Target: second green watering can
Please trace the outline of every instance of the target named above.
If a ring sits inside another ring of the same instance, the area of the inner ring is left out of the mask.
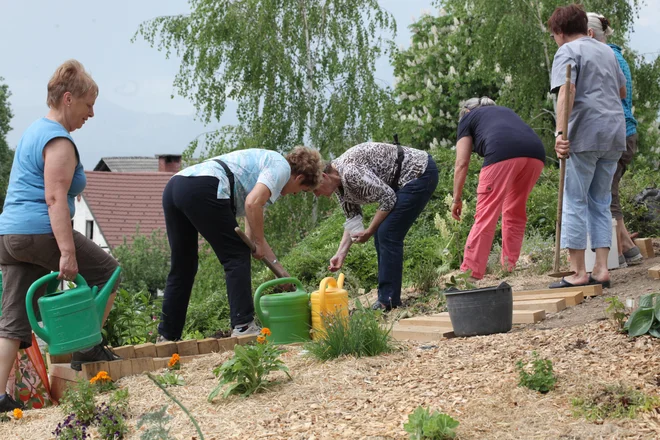
[[[254,305],[256,313],[263,327],[268,327],[272,331],[269,340],[276,344],[285,344],[305,341],[310,339],[311,315],[309,303],[309,296],[298,279],[294,278],[279,278],[260,285],[255,292]],[[281,284],[294,284],[297,288],[295,292],[278,293],[265,295],[264,290]]]
[[[58,272],[51,273],[39,279],[29,288],[26,298],[26,306],[29,321],[34,332],[49,345],[49,354],[57,355],[69,353],[92,347],[102,342],[101,328],[106,304],[119,276],[121,269],[118,267],[100,292],[96,286],[90,287],[79,273],[74,281],[76,287],[68,290],[48,292],[53,289],[47,289],[47,293],[37,301],[38,309],[43,326],[39,326],[39,320],[33,308],[33,298],[36,292],[45,284],[53,285],[57,283]]]

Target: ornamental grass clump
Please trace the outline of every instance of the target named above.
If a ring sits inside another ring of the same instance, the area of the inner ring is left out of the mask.
[[[339,313],[323,316],[325,330],[318,333],[315,339],[304,345],[310,355],[319,360],[324,361],[347,355],[358,357],[373,356],[393,351],[396,347],[391,334],[392,326],[385,324],[382,316],[382,312],[365,307],[357,300],[355,310],[347,317]]]
[[[266,339],[271,333],[268,328],[262,328],[256,344],[244,346],[236,345],[234,349],[234,356],[213,370],[214,375],[221,378],[219,384],[208,396],[209,403],[224,389],[222,396],[226,398],[233,394],[237,394],[246,397],[254,393],[265,389],[269,383],[266,377],[273,371],[282,371],[291,379],[288,369],[279,358],[284,351]]]

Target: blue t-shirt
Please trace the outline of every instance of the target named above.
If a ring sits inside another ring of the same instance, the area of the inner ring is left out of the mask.
[[[467,136],[473,137],[473,152],[484,158],[483,167],[496,163],[513,158],[526,157],[535,158],[545,162],[545,151],[543,143],[538,136],[515,112],[508,108],[499,106],[484,106],[471,111],[464,116],[459,123],[457,140]]]
[[[219,180],[217,199],[230,199],[229,182],[223,167],[212,159],[219,159],[225,162],[234,175],[235,185],[235,194],[236,216],[245,216],[245,200],[257,183],[261,183],[268,187],[271,193],[267,206],[275,202],[279,197],[283,188],[290,178],[291,170],[289,163],[282,155],[274,151],[261,149],[245,149],[232,152],[186,168],[177,174],[183,176],[213,176]]]
[[[608,44],[612,49],[626,80],[626,92],[627,90],[626,98],[621,99],[623,109],[626,123],[626,138],[636,133],[637,122],[632,113],[632,98],[633,90],[631,72],[628,64],[623,57],[620,46],[612,44]]]
[[[41,118],[33,123],[24,133],[20,140],[16,149],[3,210],[0,216],[0,235],[13,234],[43,234],[52,233],[52,229],[45,198],[44,165],[43,148],[52,140],[58,138],[66,138],[70,140],[78,158],[79,156],[74,142],[68,131],[59,123],[49,119]],[[86,178],[83,167],[78,160],[67,196],[69,209],[72,218],[75,212],[75,197],[82,192],[86,184]]]

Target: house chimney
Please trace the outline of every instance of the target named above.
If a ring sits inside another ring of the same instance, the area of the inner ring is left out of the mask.
[[[181,167],[181,155],[167,154],[163,154],[161,155],[157,155],[158,159],[158,171],[161,172],[176,173],[180,171]]]

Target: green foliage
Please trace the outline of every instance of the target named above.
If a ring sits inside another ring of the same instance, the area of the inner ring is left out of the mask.
[[[627,50],[624,55],[628,62],[633,80],[633,95],[634,115],[638,123],[637,129],[638,137],[638,151],[652,166],[656,170],[660,168],[660,134],[658,116],[660,108],[660,58],[656,57],[655,60],[648,60],[633,51]]]
[[[435,226],[438,231],[440,242],[438,253],[442,263],[438,270],[439,274],[444,274],[453,269],[459,268],[462,262],[464,246],[473,223],[474,209],[468,201],[463,201],[462,221],[458,221],[453,218],[450,210],[452,202],[452,196],[448,193],[443,200],[447,208],[442,216],[436,212],[435,219]]]
[[[123,438],[129,432],[129,428],[125,419],[128,414],[128,390],[117,390],[112,396],[109,403],[103,403],[98,407],[95,422],[98,432],[102,439],[112,440]]]
[[[164,405],[160,410],[146,413],[140,418],[137,424],[137,429],[140,430],[144,425],[146,429],[142,433],[140,437],[141,440],[172,440],[175,438],[170,435],[170,429],[165,425],[173,418],[166,413],[168,406]]]
[[[210,403],[220,392],[225,385],[229,385],[224,390],[223,395],[224,399],[233,394],[237,394],[246,397],[254,393],[267,388],[268,383],[266,379],[269,373],[276,371],[282,371],[291,379],[287,366],[278,358],[285,351],[265,340],[256,344],[244,346],[236,345],[234,349],[234,356],[229,360],[213,370],[214,375],[221,378],[219,385],[207,396]]]
[[[634,419],[640,412],[648,412],[660,407],[660,399],[656,396],[649,396],[637,390],[619,384],[617,385],[598,386],[591,389],[587,396],[576,397],[572,399],[572,404],[574,408],[574,416],[579,417],[584,417],[590,421],[601,421],[608,418],[627,418]]]
[[[408,421],[404,426],[405,431],[409,433],[409,438],[413,440],[446,440],[455,438],[456,434],[455,429],[459,426],[459,422],[454,419],[449,415],[435,411],[431,414],[428,408],[419,406],[413,413],[409,415]]]
[[[64,412],[73,413],[78,420],[83,423],[89,423],[94,419],[96,411],[95,400],[97,389],[95,385],[84,379],[80,379],[75,385],[68,387],[65,391],[60,403]]]
[[[640,298],[639,306],[636,310],[632,312],[629,318],[624,325],[624,329],[628,332],[629,336],[634,337],[649,334],[660,339],[660,294],[654,293],[645,295]]]
[[[614,296],[604,299],[608,305],[605,311],[606,315],[616,324],[619,330],[623,330],[626,321],[625,306],[619,299],[618,297]]]
[[[161,230],[155,230],[149,235],[140,234],[139,224],[129,245],[125,237],[122,244],[113,249],[112,253],[122,268],[122,274],[121,287],[131,292],[146,291],[155,296],[157,290],[163,290],[169,270],[170,262],[170,251],[166,236]]]
[[[472,271],[468,269],[468,271],[458,274],[451,276],[449,281],[445,283],[445,288],[453,288],[457,289],[462,290],[476,289],[478,287],[469,280],[471,276]]]
[[[0,213],[2,212],[10,173],[12,165],[14,152],[9,147],[6,141],[6,136],[11,129],[10,122],[13,116],[10,106],[9,99],[11,93],[7,85],[2,83],[5,79],[0,76]]]
[[[358,357],[373,356],[393,351],[394,345],[391,333],[392,325],[385,325],[382,316],[383,312],[364,307],[358,299],[356,303],[356,309],[347,317],[341,314],[333,314],[323,317],[325,328],[314,340],[304,344],[310,355],[319,360],[324,361],[347,355]]]
[[[147,372],[146,374],[149,379],[169,398],[180,407],[183,412],[188,416],[196,430],[200,440],[204,440],[204,436],[198,423],[194,417],[190,412],[177,398],[167,391],[166,387],[160,384],[157,380],[151,373]]]
[[[541,393],[546,393],[553,389],[556,382],[556,378],[553,372],[553,368],[552,361],[548,359],[541,359],[535,351],[532,354],[531,369],[529,363],[523,363],[522,359],[516,363],[516,367],[519,373],[519,386],[523,386]]]
[[[157,329],[162,306],[160,300],[153,300],[150,294],[142,291],[136,293],[132,293],[124,289],[119,289],[114,303],[103,331],[108,343],[113,346],[118,346],[138,344],[155,341],[157,337]]]
[[[157,382],[161,385],[165,387],[172,386],[181,386],[185,385],[185,383],[182,376],[172,371],[168,371],[160,375],[155,376]]]

